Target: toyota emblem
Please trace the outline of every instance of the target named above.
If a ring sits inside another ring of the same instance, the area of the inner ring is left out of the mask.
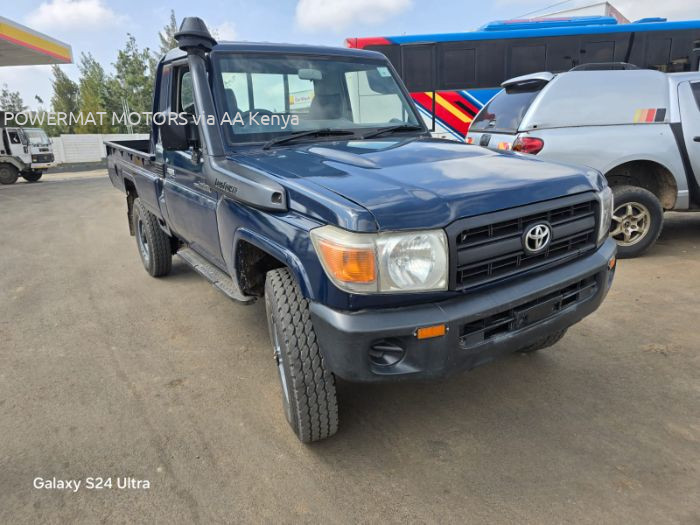
[[[545,250],[550,243],[552,235],[551,227],[545,223],[538,223],[527,229],[523,237],[523,245],[527,254],[537,254]]]

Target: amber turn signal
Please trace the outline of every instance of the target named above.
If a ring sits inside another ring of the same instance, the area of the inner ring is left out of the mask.
[[[328,269],[337,280],[345,282],[362,283],[370,283],[376,281],[376,270],[374,253],[371,249],[359,248],[350,248],[338,245],[326,240],[320,240],[319,245],[322,256]]]
[[[612,257],[608,262],[608,268],[609,270],[613,270],[615,268],[616,264],[616,257]]]
[[[416,335],[417,339],[425,339],[444,336],[446,334],[447,328],[445,324],[440,324],[427,327],[423,327],[416,330]]]

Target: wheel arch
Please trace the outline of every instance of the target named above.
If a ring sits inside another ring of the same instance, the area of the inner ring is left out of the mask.
[[[679,191],[677,179],[669,168],[656,160],[644,159],[636,159],[618,163],[604,172],[609,185],[612,186],[627,185],[640,187],[649,191],[659,199],[664,210],[670,210],[676,206]]]
[[[123,178],[124,184],[124,189],[126,194],[127,208],[127,216],[129,227],[130,235],[134,237],[135,233],[133,222],[133,212],[134,202],[138,195],[138,194],[134,181],[124,176]]]
[[[272,241],[256,233],[240,227],[234,237],[232,262],[234,266],[232,275],[236,276],[240,287],[245,293],[260,297],[264,295],[265,276],[269,270],[285,267],[289,269],[296,280],[305,298],[314,300],[314,293],[307,274],[302,263],[297,256],[287,249]]]

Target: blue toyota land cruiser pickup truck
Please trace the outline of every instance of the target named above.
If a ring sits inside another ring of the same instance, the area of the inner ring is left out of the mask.
[[[285,415],[301,441],[310,442],[334,435],[339,424],[335,377],[359,382],[438,378],[472,368],[511,351],[529,352],[555,344],[569,327],[597,309],[611,286],[615,264],[615,242],[609,238],[612,196],[599,172],[432,138],[388,59],[378,53],[351,49],[252,43],[216,43],[199,18],[186,18],[176,38],[179,48],[168,53],[158,64],[154,101],[154,122],[150,140],[107,142],[109,178],[125,194],[130,228],[146,270],[155,278],[169,273],[175,253],[231,298],[246,304],[264,296],[270,335],[282,387]]]

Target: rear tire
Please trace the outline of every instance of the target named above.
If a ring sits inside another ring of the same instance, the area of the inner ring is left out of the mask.
[[[0,164],[0,184],[7,185],[14,184],[17,180],[19,176],[19,173],[16,167],[10,164]]]
[[[518,350],[517,352],[522,353],[530,353],[547,348],[552,346],[558,342],[566,335],[567,328],[544,337],[537,340],[531,344],[523,348]]]
[[[22,172],[22,177],[27,181],[31,183],[32,183],[36,182],[40,180],[43,174],[41,171],[35,171],[31,172]]]
[[[288,269],[275,269],[267,273],[265,288],[265,299],[269,330],[284,396],[283,400],[286,418],[299,439],[306,443],[324,439],[336,434],[338,427],[338,410],[334,375],[327,370],[321,353],[310,316],[309,305]]]
[[[133,204],[133,229],[135,233],[137,245],[144,267],[149,274],[154,277],[166,276],[170,271],[172,264],[171,241],[169,236],[160,228],[157,218],[144,207],[138,197]]]
[[[662,205],[656,196],[646,189],[634,186],[623,185],[613,187],[614,203],[613,218],[610,235],[616,241],[618,246],[617,257],[622,259],[637,257],[649,249],[657,240],[662,230],[664,218]]]

